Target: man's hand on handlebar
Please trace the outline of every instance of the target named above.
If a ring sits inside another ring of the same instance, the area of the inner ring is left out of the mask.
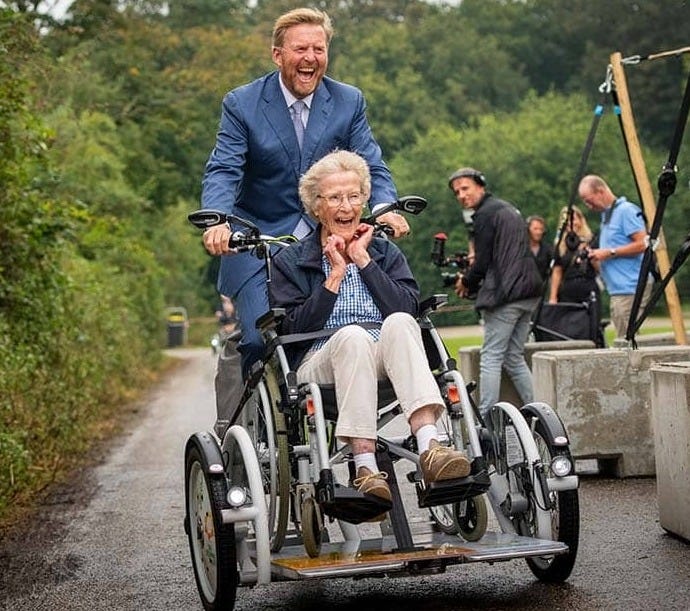
[[[231,230],[228,224],[224,224],[216,225],[205,230],[203,236],[203,242],[206,249],[210,254],[215,256],[235,253],[237,251],[229,246],[231,234]]]
[[[457,296],[461,298],[468,298],[469,293],[469,289],[463,282],[463,274],[458,274],[455,284],[454,290]]]
[[[394,232],[393,237],[398,238],[406,236],[410,233],[410,228],[408,223],[404,216],[396,212],[390,212],[383,214],[376,219],[378,223],[390,226]]]

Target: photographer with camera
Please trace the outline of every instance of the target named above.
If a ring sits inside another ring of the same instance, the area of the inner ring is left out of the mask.
[[[552,271],[549,298],[549,303],[554,304],[558,302],[579,303],[590,301],[593,292],[595,297],[599,303],[600,290],[597,280],[599,263],[589,259],[589,248],[595,248],[594,236],[581,210],[573,205],[571,208],[565,207],[560,211],[559,226],[564,227],[565,235],[559,242]]]
[[[465,211],[473,210],[471,239],[474,247],[474,261],[464,273],[459,274],[455,286],[456,295],[464,298],[476,291],[475,309],[482,315],[484,323],[484,338],[480,355],[480,413],[484,417],[492,406],[499,401],[501,374],[504,367],[524,404],[533,400],[532,376],[524,355],[524,346],[530,333],[532,316],[541,295],[542,280],[530,248],[525,224],[518,209],[510,203],[495,197],[486,190],[486,180],[483,174],[474,168],[465,167],[458,170],[450,176],[448,185]]]

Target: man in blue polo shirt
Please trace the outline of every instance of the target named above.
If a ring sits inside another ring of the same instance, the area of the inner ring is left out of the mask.
[[[586,175],[579,183],[579,196],[588,208],[601,214],[601,224],[598,248],[590,250],[590,261],[600,265],[600,273],[610,297],[611,319],[618,337],[625,337],[640,272],[644,252],[647,246],[648,236],[643,215],[640,207],[629,201],[623,196],[617,197],[603,179],[596,175]],[[640,308],[644,308],[650,297],[652,289],[652,278],[650,274],[643,295]]]

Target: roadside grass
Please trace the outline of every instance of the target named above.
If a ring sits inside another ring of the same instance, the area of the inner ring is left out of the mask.
[[[210,347],[210,343],[211,339],[218,329],[218,324],[215,318],[211,317],[205,317],[203,318],[192,318],[188,329],[187,338],[187,345],[190,347]],[[482,335],[475,335],[477,336],[458,337],[443,339],[446,347],[451,355],[457,355],[458,350],[465,347],[480,346],[482,342]],[[672,332],[672,328],[669,324],[668,326],[655,326],[647,328],[643,327],[640,331],[641,335],[664,333]],[[607,345],[612,345],[615,338],[615,333],[610,324],[606,331],[606,337]],[[438,328],[442,336],[443,334],[443,328]]]
[[[456,357],[460,348],[479,346],[482,344],[482,335],[474,336],[446,338],[443,341],[450,355]],[[659,334],[672,332],[672,327],[670,326],[643,328],[640,331],[640,335]],[[612,346],[616,336],[615,331],[610,326],[605,330],[606,341],[608,346]],[[443,328],[438,330],[443,336]]]

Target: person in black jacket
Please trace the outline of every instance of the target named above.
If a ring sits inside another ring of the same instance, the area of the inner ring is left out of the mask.
[[[484,322],[484,334],[480,363],[480,412],[484,417],[493,405],[498,402],[502,368],[508,373],[524,404],[533,401],[533,387],[531,373],[524,357],[524,347],[530,332],[532,316],[541,295],[542,279],[529,246],[529,239],[519,210],[511,204],[495,197],[486,190],[486,180],[483,174],[473,168],[461,168],[449,177],[449,186],[464,209],[473,209],[473,236],[475,259],[470,268],[458,277],[454,290],[461,298],[477,292],[475,307],[481,314]]]

